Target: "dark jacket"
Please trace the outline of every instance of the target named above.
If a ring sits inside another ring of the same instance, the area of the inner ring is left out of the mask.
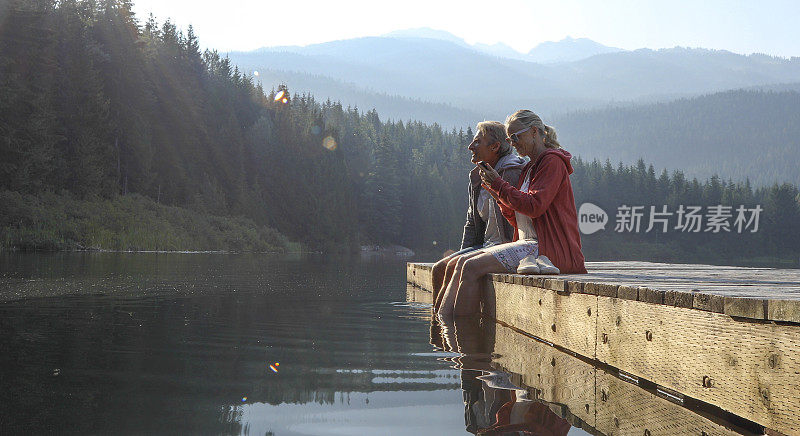
[[[461,249],[484,244],[487,223],[482,220],[478,212],[478,198],[482,187],[478,168],[474,167],[469,174],[470,181],[469,188],[469,204],[462,238]],[[520,176],[522,168],[525,164],[524,160],[512,152],[500,158],[497,163],[495,169],[503,179],[513,184],[517,182]],[[504,238],[504,242],[510,242],[514,234],[514,228],[503,216],[494,199],[490,199],[494,207],[495,221],[500,227],[499,234]]]

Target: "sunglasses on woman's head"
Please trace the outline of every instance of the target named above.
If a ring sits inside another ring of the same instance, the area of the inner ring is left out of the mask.
[[[518,131],[510,135],[507,139],[510,142],[518,142],[519,140],[519,135],[530,130],[532,126]]]

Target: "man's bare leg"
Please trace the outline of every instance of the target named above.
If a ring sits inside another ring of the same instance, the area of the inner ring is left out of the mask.
[[[435,295],[433,308],[434,312],[438,311],[444,296],[446,286],[449,284],[452,279],[458,259],[462,256],[470,255],[469,253],[459,256],[455,256],[449,259],[445,269],[444,279],[439,289],[435,290]]]
[[[445,274],[446,276],[446,269],[451,258],[452,257],[448,256],[443,258],[436,262],[432,268],[432,289],[434,302],[440,289],[442,289],[443,285],[446,281]]]

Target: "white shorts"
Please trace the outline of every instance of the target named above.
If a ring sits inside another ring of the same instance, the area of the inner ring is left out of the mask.
[[[518,241],[496,245],[481,250],[482,252],[492,254],[510,273],[516,273],[521,260],[525,257],[532,254],[538,257],[538,241],[534,240],[518,240]]]

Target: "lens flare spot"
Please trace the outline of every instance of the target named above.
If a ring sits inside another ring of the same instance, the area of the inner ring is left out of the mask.
[[[248,397],[244,396],[246,397],[242,397],[241,400],[242,402],[246,402]]]
[[[275,95],[274,100],[275,102],[284,100],[285,91],[281,90]],[[283,101],[284,103],[286,102],[284,101]]]
[[[270,369],[274,372],[277,373],[278,371],[279,362],[275,362],[274,364],[269,365]]]
[[[336,150],[337,146],[336,140],[331,136],[328,136],[324,138],[322,143],[323,147],[331,151],[332,151]]]
[[[433,240],[435,241],[432,241],[432,243],[435,247],[437,245],[437,241]]]
[[[311,132],[313,135],[317,135],[322,132],[320,126],[316,125],[311,128]]]
[[[259,70],[258,72],[257,70],[253,72],[253,75],[257,77],[260,75]]]

